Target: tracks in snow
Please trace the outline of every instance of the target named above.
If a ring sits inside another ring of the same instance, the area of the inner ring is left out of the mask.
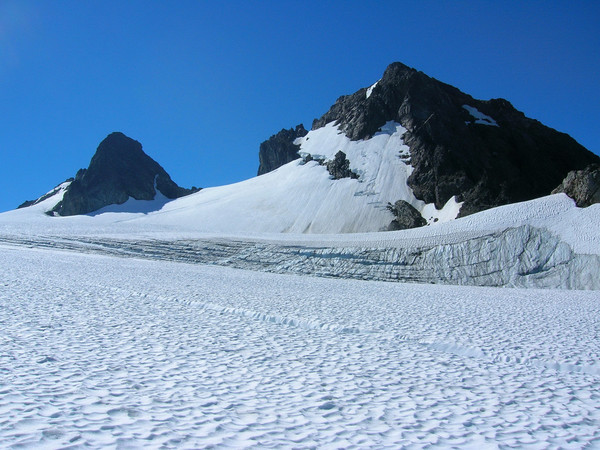
[[[290,327],[310,331],[314,330],[342,334],[362,335],[366,339],[374,339],[384,346],[413,345],[421,348],[425,351],[439,352],[454,355],[460,358],[468,358],[488,362],[494,364],[504,364],[516,366],[524,366],[543,370],[547,369],[562,373],[575,373],[589,375],[600,378],[600,364],[576,364],[546,359],[535,355],[521,356],[507,354],[500,351],[491,351],[454,342],[447,342],[421,338],[392,332],[388,330],[354,326],[338,322],[303,318],[299,316],[274,314],[253,309],[226,306],[212,302],[193,300],[183,300],[176,297],[159,298],[163,301],[174,301],[183,306],[196,308],[196,312],[208,310],[218,314],[231,315],[279,326]],[[131,294],[127,289],[113,288],[113,290]],[[146,297],[144,293],[136,293],[140,297]]]

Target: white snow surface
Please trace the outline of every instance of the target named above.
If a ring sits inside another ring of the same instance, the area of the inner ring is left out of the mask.
[[[128,198],[128,200],[121,204],[117,204],[109,205],[89,214],[95,216],[110,213],[136,213],[147,214],[159,210],[167,203],[172,200],[165,196],[155,187],[156,194],[153,200],[137,200],[131,197]]]
[[[43,213],[60,201],[53,197],[31,207],[0,213],[0,235],[13,236],[57,236],[96,235],[135,239],[163,238],[170,239],[243,238],[278,243],[340,247],[349,245],[367,247],[413,247],[421,245],[438,245],[456,243],[511,228],[528,225],[549,231],[579,254],[600,255],[600,204],[580,209],[566,194],[557,194],[525,202],[498,207],[458,219],[409,230],[386,232],[331,234],[279,233],[278,228],[290,229],[290,225],[311,223],[310,213],[319,210],[311,209],[300,216],[289,210],[307,208],[305,199],[294,199],[287,209],[278,212],[271,209],[269,198],[277,195],[276,189],[269,191],[273,196],[263,195],[262,190],[268,186],[256,180],[265,180],[269,173],[242,183],[204,190],[192,195],[168,202],[159,210],[146,213],[124,212],[107,212],[90,216],[50,217]],[[260,201],[246,203],[248,190],[253,187]],[[275,171],[284,174],[297,163],[293,162]],[[225,202],[228,207],[221,207],[220,202]],[[326,182],[333,181],[324,176]]]
[[[489,116],[482,113],[476,108],[468,105],[463,105],[463,108],[468,111],[471,116],[475,119],[475,123],[485,125],[498,127],[499,126],[495,120]]]
[[[63,199],[64,194],[71,183],[71,181],[65,181],[56,187],[52,190],[40,197],[40,199],[47,197],[43,200],[39,200],[34,204],[28,207],[21,210],[26,212],[20,215],[24,216],[29,215],[33,212],[36,215],[40,213],[45,213],[53,208]]]
[[[505,289],[388,283],[269,274],[227,268],[2,246],[0,261],[0,446],[32,448],[90,447],[95,448],[206,448],[396,448],[433,446],[447,448],[579,448],[600,445],[600,299],[597,292]]]

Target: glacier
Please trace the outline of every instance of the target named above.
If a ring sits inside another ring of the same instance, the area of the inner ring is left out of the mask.
[[[388,122],[370,139],[352,141],[332,122],[297,139],[299,158],[269,173],[235,184],[210,188],[172,201],[160,196],[150,201],[129,200],[122,205],[113,205],[85,216],[67,217],[49,217],[45,214],[60,201],[67,183],[61,185],[32,206],[0,214],[0,241],[13,245],[28,241],[32,245],[77,248],[101,253],[128,252],[131,256],[222,265],[253,270],[372,280],[490,286],[576,289],[600,289],[600,258],[600,205],[578,209],[570,198],[562,194],[495,208],[457,219],[461,205],[453,196],[442,209],[417,199],[406,182],[411,173],[410,151],[402,139],[406,131],[399,123]],[[402,199],[421,212],[428,225],[417,229],[382,233],[394,218],[387,206]],[[309,155],[316,160],[331,160],[338,151],[344,151],[358,179],[332,179],[326,168],[315,161],[304,162]]]
[[[86,216],[52,217],[45,214],[63,194],[61,189],[34,206],[0,214],[0,446],[31,448],[207,448],[331,447],[342,448],[458,447],[465,448],[530,447],[578,448],[600,444],[600,302],[598,278],[600,271],[600,204],[580,209],[563,193],[405,231],[319,234],[274,231],[308,224],[312,208],[294,216],[255,207],[284,198],[286,176],[296,170],[314,170],[328,189],[337,189],[321,168],[296,161],[274,172],[236,185],[210,189],[173,201],[133,201]],[[285,176],[278,187],[265,192],[263,182]],[[322,224],[339,212],[320,210]],[[231,216],[218,216],[223,200]]]
[[[58,237],[54,236],[31,238],[0,236],[0,244],[65,250],[157,260],[217,265],[256,271],[368,280],[486,286],[586,289],[600,290],[600,256],[577,254],[566,244],[545,230],[525,225],[478,237],[449,244],[366,247],[356,243],[352,245],[314,245],[307,243],[300,245],[270,240],[235,238],[204,238],[167,240],[155,238],[150,239],[104,238],[91,236],[81,237]]]

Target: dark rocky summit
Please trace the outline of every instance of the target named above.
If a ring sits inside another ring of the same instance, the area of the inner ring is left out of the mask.
[[[141,144],[119,132],[114,132],[109,135],[101,142],[92,158],[88,169],[80,169],[65,192],[63,199],[48,213],[66,216],[90,213],[111,204],[122,204],[131,197],[138,200],[151,200],[155,198],[157,188],[166,198],[174,199],[194,192],[198,189],[187,189],[179,187],[159,164],[143,152]]]
[[[262,143],[259,150],[259,163],[258,176],[267,173],[287,163],[299,158],[298,152],[299,146],[293,143],[295,139],[305,136],[308,132],[301,123],[293,129],[283,129],[278,133]]]
[[[575,201],[578,207],[586,207],[596,203],[600,203],[600,165],[594,164],[582,170],[574,171],[569,172],[564,180],[557,188],[552,191],[553,194],[560,193],[565,193]]]
[[[419,211],[407,202],[403,200],[399,200],[393,205],[389,203],[388,208],[395,217],[388,227],[388,231],[392,231],[420,227],[426,225],[426,221],[419,212]]]
[[[570,170],[582,169],[590,164],[600,162],[600,158],[587,150],[568,135],[547,127],[517,111],[507,100],[495,99],[485,101],[477,100],[455,88],[399,63],[393,63],[386,70],[382,78],[369,92],[365,87],[352,95],[340,97],[327,113],[313,123],[313,129],[317,129],[330,122],[336,122],[351,140],[368,139],[388,121],[396,121],[407,129],[403,139],[411,151],[410,163],[414,169],[408,181],[416,197],[440,208],[454,195],[464,203],[460,212],[462,216],[500,205],[532,199],[549,194],[565,177]]]

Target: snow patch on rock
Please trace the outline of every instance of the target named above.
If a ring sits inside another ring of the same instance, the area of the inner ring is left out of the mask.
[[[482,113],[476,108],[468,105],[463,105],[463,108],[468,111],[471,116],[475,119],[475,123],[485,125],[498,127],[497,123],[494,119],[489,116]]]
[[[369,98],[371,95],[374,88],[376,87],[380,80],[379,80],[376,82],[367,89],[366,94],[366,98]]]

